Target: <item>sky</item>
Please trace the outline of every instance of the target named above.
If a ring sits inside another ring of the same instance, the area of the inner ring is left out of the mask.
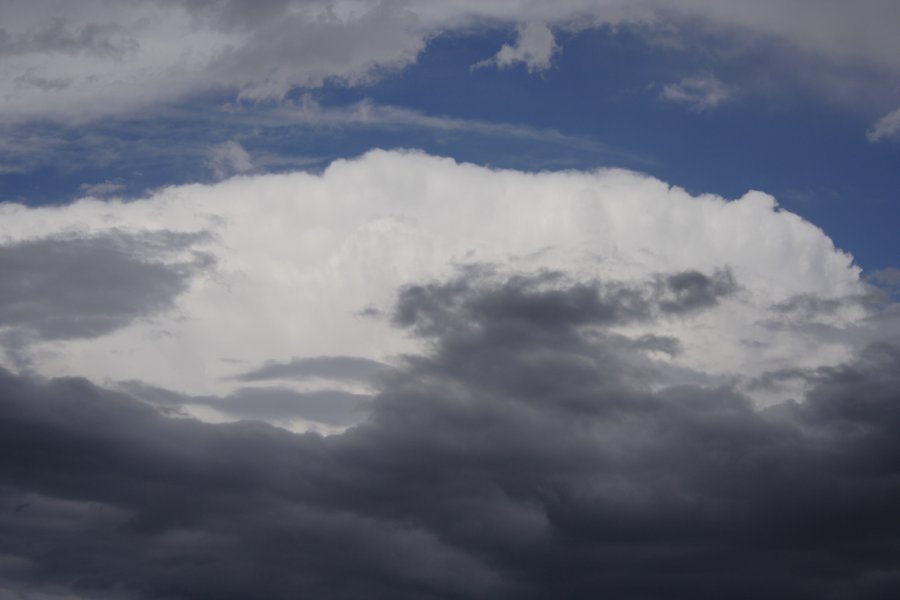
[[[900,594],[900,221],[900,6],[895,0],[762,0],[754,3],[716,0],[260,0],[4,0],[0,16],[0,600],[389,599],[888,599]]]

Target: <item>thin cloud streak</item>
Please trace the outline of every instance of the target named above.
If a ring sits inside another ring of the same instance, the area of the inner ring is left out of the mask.
[[[220,179],[234,174],[266,172],[300,168],[322,169],[335,157],[310,148],[299,155],[295,144],[302,144],[307,132],[339,131],[348,136],[368,131],[390,132],[399,136],[429,135],[436,141],[445,135],[479,139],[520,140],[590,155],[593,159],[645,167],[655,162],[650,157],[613,147],[591,138],[522,124],[492,122],[441,115],[431,115],[405,107],[379,104],[368,99],[346,105],[323,106],[307,93],[300,100],[266,105],[230,104],[209,110],[198,110],[185,107],[165,110],[159,114],[135,120],[110,121],[99,126],[66,128],[23,126],[11,128],[0,145],[0,173],[27,174],[50,167],[69,174],[101,168],[124,173],[114,187],[80,184],[70,193],[142,195],[147,188],[179,181],[146,181],[147,167],[164,168],[169,178],[185,177],[188,170],[195,181],[197,171],[209,173],[212,179]]]

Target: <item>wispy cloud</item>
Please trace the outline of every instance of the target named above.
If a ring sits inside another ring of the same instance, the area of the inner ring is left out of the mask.
[[[867,137],[870,142],[876,142],[884,140],[891,140],[900,139],[900,106],[898,108],[885,115],[875,122],[871,128],[867,131]]]
[[[615,152],[609,146],[587,137],[563,133],[556,129],[535,127],[525,124],[468,119],[442,115],[432,115],[410,108],[380,104],[368,99],[350,105],[326,107],[319,103],[308,93],[297,103],[281,103],[268,112],[259,114],[252,111],[242,111],[244,118],[254,122],[274,124],[300,124],[311,127],[372,128],[414,128],[434,131],[467,133],[500,138],[523,139],[598,151]]]
[[[489,121],[431,114],[406,107],[380,104],[370,98],[347,104],[324,106],[310,93],[297,100],[274,103],[231,103],[211,109],[189,107],[171,108],[141,118],[113,119],[88,125],[23,124],[0,127],[0,173],[28,174],[47,167],[73,176],[85,171],[72,185],[72,193],[103,195],[113,192],[139,194],[149,187],[179,182],[181,177],[221,179],[232,174],[324,166],[343,143],[353,155],[369,148],[352,142],[364,132],[390,133],[394,146],[419,146],[444,143],[448,140],[498,140],[519,141],[566,150],[565,155],[588,155],[634,166],[650,164],[650,159],[588,137],[519,123]],[[333,132],[327,145],[308,141],[311,133],[321,136]],[[103,168],[100,184],[87,184],[99,168]]]
[[[664,100],[682,104],[695,111],[701,112],[715,108],[732,98],[734,94],[734,90],[712,75],[698,75],[700,76],[687,77],[678,82],[665,85],[660,93],[660,97]]]

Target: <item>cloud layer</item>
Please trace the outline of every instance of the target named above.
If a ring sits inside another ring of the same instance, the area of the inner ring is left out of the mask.
[[[252,101],[283,98],[294,87],[315,87],[331,79],[354,85],[367,82],[413,63],[430,39],[444,32],[485,24],[520,25],[519,44],[501,48],[495,59],[499,67],[523,60],[530,69],[546,69],[555,46],[549,27],[573,30],[604,26],[635,26],[637,31],[661,33],[688,45],[704,35],[740,36],[751,46],[777,47],[788,55],[826,64],[823,87],[840,96],[842,86],[833,84],[848,63],[894,76],[900,73],[900,50],[895,33],[899,16],[895,3],[872,0],[849,7],[843,3],[759,2],[751,5],[694,0],[676,5],[650,0],[639,2],[570,0],[544,5],[537,3],[414,0],[400,4],[371,1],[332,0],[255,2],[174,0],[108,2],[101,0],[73,3],[60,0],[16,1],[4,3],[0,47],[0,104],[5,121],[50,117],[74,121],[163,105],[199,94],[227,91],[230,96]]]

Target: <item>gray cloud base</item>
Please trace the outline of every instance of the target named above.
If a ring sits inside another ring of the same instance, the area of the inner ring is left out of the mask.
[[[875,344],[847,364],[806,374],[814,385],[802,403],[787,402],[762,411],[729,387],[671,385],[641,352],[660,340],[629,341],[607,329],[634,319],[675,319],[716,302],[737,285],[725,274],[685,273],[634,287],[568,281],[557,276],[499,278],[471,271],[453,281],[410,287],[400,293],[394,322],[430,340],[430,350],[384,376],[367,421],[339,436],[297,435],[258,423],[216,425],[164,417],[150,406],[79,379],[38,380],[0,372],[0,528],[1,586],[14,591],[66,589],[96,598],[598,598],[895,598],[900,590],[900,527],[895,514],[900,501],[900,348]]]

